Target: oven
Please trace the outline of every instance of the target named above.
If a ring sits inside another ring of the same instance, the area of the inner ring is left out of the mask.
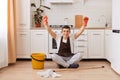
[[[59,52],[58,51],[57,43],[55,39],[50,36],[52,35],[49,35],[49,52],[50,54],[55,53]],[[57,35],[61,35],[61,30],[54,30],[56,29],[53,30]]]

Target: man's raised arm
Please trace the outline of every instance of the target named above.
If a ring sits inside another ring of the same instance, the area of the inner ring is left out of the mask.
[[[88,17],[84,17],[83,23],[82,27],[78,30],[79,31],[74,34],[74,38],[77,39],[82,33],[85,29],[87,25],[89,18]]]
[[[43,16],[42,20],[44,25],[44,26],[48,32],[52,37],[53,38],[55,39],[56,37],[56,33],[52,31],[53,30],[49,27],[48,22],[48,17],[47,16]]]

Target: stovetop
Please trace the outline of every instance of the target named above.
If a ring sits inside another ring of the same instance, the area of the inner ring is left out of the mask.
[[[66,25],[50,25],[51,28],[61,28]],[[73,25],[67,25],[71,28],[73,28]]]

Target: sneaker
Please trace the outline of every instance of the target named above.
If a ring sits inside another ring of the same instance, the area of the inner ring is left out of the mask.
[[[63,69],[61,68],[65,68],[65,67],[59,64],[57,64],[58,66],[58,68]]]
[[[79,66],[79,64],[78,64],[72,63],[74,64],[69,64],[71,65],[67,68],[78,68]]]

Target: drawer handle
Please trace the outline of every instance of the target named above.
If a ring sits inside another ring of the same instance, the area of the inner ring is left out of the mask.
[[[27,24],[21,24],[23,23],[19,24],[21,26],[25,26]]]
[[[78,45],[80,46],[76,46],[79,47],[86,47],[83,45]]]
[[[85,34],[80,34],[83,35],[87,35]]]
[[[25,34],[19,34],[22,35],[27,35]]]
[[[99,34],[92,34],[95,35],[101,35]]]
[[[42,34],[35,34],[38,35],[44,35]]]
[[[81,53],[86,53],[83,51],[78,51]]]
[[[87,41],[85,40],[76,40],[79,41]]]

